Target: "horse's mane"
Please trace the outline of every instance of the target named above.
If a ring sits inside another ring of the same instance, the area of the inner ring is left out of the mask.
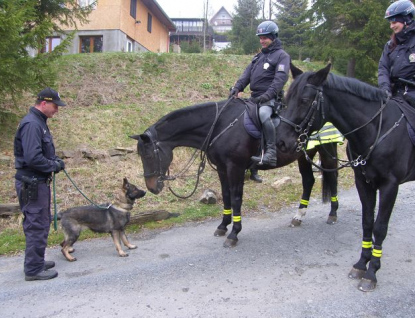
[[[375,87],[356,79],[337,75],[330,73],[326,81],[323,86],[332,89],[351,94],[370,101],[381,101],[384,97],[384,93],[380,88]],[[306,84],[309,77],[315,74],[314,72],[306,72],[299,76],[291,85],[287,94],[287,99],[293,98],[300,92],[299,88],[303,89]]]
[[[167,121],[175,120],[175,119],[184,117],[183,116],[183,114],[188,114],[198,110],[201,108],[206,108],[211,107],[216,105],[216,102],[207,102],[205,103],[197,104],[184,107],[174,110],[165,115],[158,120],[153,126],[157,127],[157,126],[166,122]],[[222,102],[217,102],[218,106],[220,107],[226,102],[224,101],[220,101]]]

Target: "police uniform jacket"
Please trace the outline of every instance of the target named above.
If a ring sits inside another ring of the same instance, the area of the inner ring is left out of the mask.
[[[396,48],[392,49],[390,47],[390,40],[385,46],[379,62],[378,71],[378,86],[382,89],[391,91],[394,95],[403,93],[406,85],[398,81],[398,78],[402,78],[413,81],[413,77],[415,74],[415,22],[413,22],[403,30],[397,34],[396,33],[397,44]],[[415,99],[415,87],[407,86],[408,94]]]
[[[47,179],[57,168],[55,149],[52,136],[47,125],[47,116],[34,107],[31,107],[29,112],[22,120],[19,125],[15,137],[14,144],[15,167],[17,170],[15,178],[21,181],[21,176],[35,177],[41,180]]]
[[[252,97],[257,97],[266,93],[270,100],[271,99],[276,97],[277,95],[283,88],[288,79],[288,75],[290,64],[290,57],[282,48],[281,41],[277,38],[267,48],[263,48],[252,60],[241,76],[238,80],[234,87],[242,92],[249,83]]]

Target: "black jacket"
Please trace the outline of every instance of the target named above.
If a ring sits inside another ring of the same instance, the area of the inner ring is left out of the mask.
[[[379,62],[378,71],[378,84],[381,89],[388,90],[395,94],[400,87],[405,86],[398,81],[398,78],[402,78],[412,80],[415,73],[415,21],[396,35],[397,41],[397,46],[393,49],[390,48],[390,40],[385,46]],[[415,87],[408,87],[412,96],[415,95]]]
[[[55,153],[55,149],[52,136],[47,125],[47,117],[40,111],[34,107],[31,107],[29,112],[21,121],[17,129],[14,141],[15,168],[17,169],[16,178],[22,175],[44,179],[50,176],[52,172],[56,171],[57,165],[55,162],[56,157]]]
[[[269,47],[261,50],[252,60],[234,86],[236,88],[242,92],[249,83],[252,97],[257,97],[266,93],[270,99],[275,98],[276,96],[283,88],[288,79],[288,75],[290,67],[290,57],[282,48],[281,42],[277,37]]]

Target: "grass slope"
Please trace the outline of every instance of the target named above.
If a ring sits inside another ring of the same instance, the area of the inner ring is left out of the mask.
[[[134,148],[136,144],[128,135],[141,133],[159,118],[173,110],[189,105],[226,99],[230,88],[251,60],[251,56],[201,54],[106,53],[102,54],[85,54],[64,56],[55,64],[61,74],[57,89],[68,106],[60,109],[56,117],[48,121],[58,151],[85,148],[104,152],[116,147]],[[124,157],[92,160],[77,158],[65,160],[67,172],[83,192],[92,200],[98,203],[112,202],[124,176],[141,188],[145,188],[140,160],[136,154],[130,154]],[[293,215],[301,193],[301,180],[296,163],[280,169],[260,173],[264,180],[262,184],[247,181],[245,185],[243,213],[258,213],[264,210],[277,212],[282,205],[293,204]],[[220,186],[216,173],[208,166],[202,176],[198,190],[194,196],[186,200],[176,198],[167,189],[157,196],[148,193],[146,197],[138,202],[133,213],[162,209],[181,214],[179,218],[148,224],[147,227],[169,226],[189,221],[201,220],[208,217],[220,218],[222,210],[221,202],[217,205],[204,205],[198,202],[199,196],[208,188],[220,193]],[[0,160],[0,204],[17,202],[14,187],[13,141],[15,129],[19,121],[33,104],[34,96],[22,96],[19,107],[9,107],[7,112],[0,113],[1,133],[0,156],[12,160]],[[18,218],[12,219],[0,219],[0,254],[15,252],[24,248],[24,238]],[[57,177],[56,196],[59,211],[73,206],[89,204],[61,172]],[[171,182],[170,186],[177,192],[183,195],[193,191],[195,177],[190,172],[187,179]],[[172,173],[178,172],[191,156],[193,150],[178,148],[175,152],[175,159],[172,165]],[[277,193],[269,186],[282,176],[291,176],[294,182]],[[341,170],[339,184],[348,188],[353,182],[350,170]],[[293,62],[304,70],[318,70],[324,64]],[[49,240],[50,246],[59,243],[62,239],[61,231],[52,232]],[[317,181],[313,194],[317,198],[321,190]],[[142,226],[129,226],[129,232],[139,231]],[[87,231],[84,237],[96,237]],[[197,162],[192,169],[195,174]]]

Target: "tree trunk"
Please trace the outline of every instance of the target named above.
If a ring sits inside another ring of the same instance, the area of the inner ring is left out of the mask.
[[[349,59],[347,68],[347,72],[346,76],[349,77],[355,78],[355,70],[356,62],[355,58],[350,58],[352,59]]]

